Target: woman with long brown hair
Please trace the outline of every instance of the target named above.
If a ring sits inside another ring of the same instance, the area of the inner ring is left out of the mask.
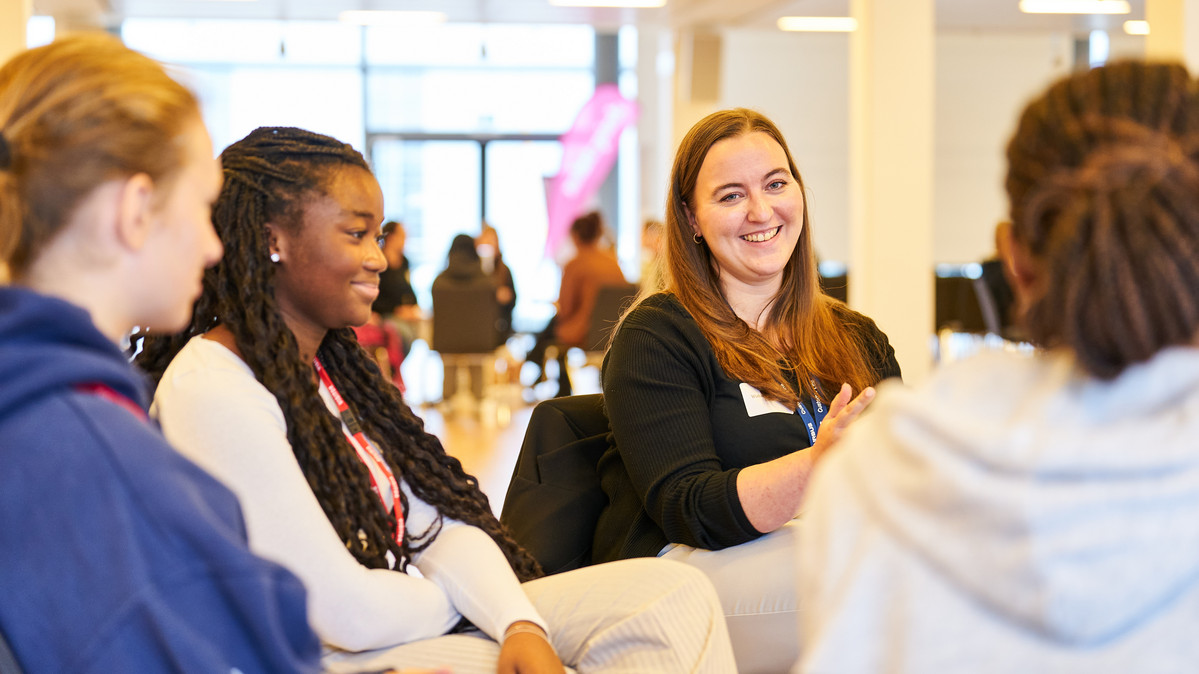
[[[665,291],[650,288],[624,317],[616,331],[602,373],[603,392],[613,435],[599,468],[610,503],[600,518],[592,552],[597,561],[653,555],[679,559],[707,571],[721,596],[741,671],[784,671],[796,657],[794,585],[790,575],[777,571],[793,564],[793,521],[816,454],[825,449],[868,402],[878,381],[900,373],[891,348],[873,322],[820,292],[802,180],[781,134],[771,121],[750,109],[716,112],[697,123],[681,142],[672,171],[666,218]]]

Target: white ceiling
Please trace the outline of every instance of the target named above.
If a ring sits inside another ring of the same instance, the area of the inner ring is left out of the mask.
[[[686,27],[773,27],[777,18],[784,15],[839,16],[848,15],[850,0],[669,0],[664,8],[652,9],[572,8],[551,6],[547,0],[262,0],[240,1],[206,0],[33,0],[34,12],[59,17],[71,23],[87,22],[113,26],[125,17],[300,19],[335,19],[340,11],[348,9],[381,9],[434,10],[446,13],[450,21],[478,23],[583,23],[605,28],[627,25]],[[1132,14],[1121,16],[1025,15],[1018,10],[1018,0],[936,0],[936,20],[940,29],[995,31],[1052,30],[1083,32],[1095,28],[1118,30],[1125,19],[1144,19],[1144,0],[1131,0]]]

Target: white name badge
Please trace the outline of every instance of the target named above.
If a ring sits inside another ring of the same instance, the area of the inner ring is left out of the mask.
[[[741,383],[740,388],[745,404],[748,416],[752,417],[772,413],[793,414],[794,410],[788,408],[780,402],[764,398],[760,391],[746,383]]]

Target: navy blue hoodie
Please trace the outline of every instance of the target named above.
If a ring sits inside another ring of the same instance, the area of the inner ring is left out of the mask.
[[[249,552],[240,506],[229,490],[173,450],[141,412],[146,407],[146,383],[117,347],[97,330],[87,313],[76,306],[20,288],[0,287],[0,627],[26,672],[310,672],[319,671],[320,642],[307,624],[304,588],[296,576]],[[140,407],[138,411],[80,387],[101,384]]]

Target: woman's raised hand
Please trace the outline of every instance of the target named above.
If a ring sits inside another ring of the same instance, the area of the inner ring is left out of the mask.
[[[830,403],[828,413],[821,423],[816,442],[812,449],[812,464],[818,462],[824,453],[835,446],[843,433],[875,397],[875,390],[872,386],[864,389],[856,398],[852,398],[852,389],[849,384],[842,384],[841,389]]]

